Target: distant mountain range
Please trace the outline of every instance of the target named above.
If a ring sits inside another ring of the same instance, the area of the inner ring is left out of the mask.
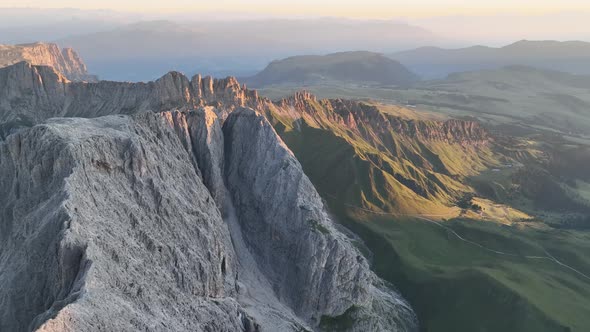
[[[241,76],[247,76],[256,73],[272,60],[298,54],[318,54],[355,49],[377,50],[386,52],[435,43],[438,37],[429,31],[413,26],[392,21],[366,21],[337,19],[274,20],[179,23],[164,21],[155,21],[132,24],[106,31],[69,37],[58,40],[58,44],[78,50],[85,59],[91,69],[105,79],[137,81],[155,79],[169,70],[177,70],[192,74],[198,72],[219,76],[230,74]]]
[[[570,41],[566,42],[552,41],[529,41],[523,40],[500,48],[496,48],[484,46],[474,46],[466,48],[452,49],[446,49],[435,47],[425,47],[389,54],[391,58],[399,61],[424,78],[441,78],[451,73],[456,72],[498,68],[510,65],[524,65],[547,69],[559,70],[576,74],[590,74],[590,43],[581,41]]]
[[[261,87],[274,84],[325,84],[334,83],[338,84],[349,83],[357,84],[368,83],[387,85],[407,85],[417,81],[419,77],[398,62],[377,53],[367,52],[342,52],[321,56],[311,55],[291,57],[271,62],[264,70],[252,77],[243,80],[252,87]]]

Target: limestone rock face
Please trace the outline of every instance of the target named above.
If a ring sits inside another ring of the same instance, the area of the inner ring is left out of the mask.
[[[364,286],[369,283],[369,267],[356,251],[347,246],[342,234],[335,230],[324,211],[321,200],[311,183],[304,175],[297,161],[284,144],[276,139],[275,132],[262,115],[246,109],[241,109],[231,114],[223,127],[226,137],[226,172],[229,186],[245,237],[269,278],[276,283],[280,297],[286,299],[296,311],[312,321],[320,318],[312,316],[316,312],[333,316],[341,314],[355,302],[366,303],[369,299],[368,291]],[[338,296],[344,291],[348,296]]]
[[[66,48],[61,51],[56,44],[48,43],[35,43],[31,44],[11,45],[0,45],[0,67],[5,67],[23,61],[27,61],[34,65],[51,66],[64,75],[70,80],[75,81],[83,81],[92,82],[97,81],[97,77],[88,74],[87,67],[75,51],[70,48]]]
[[[218,206],[223,207],[226,194],[223,174],[224,158],[224,138],[222,130],[222,122],[211,107],[205,107],[193,112],[187,113],[187,119],[188,125],[193,134],[191,138],[197,160],[203,171],[203,180],[209,189],[215,200],[219,203]]]
[[[356,308],[356,321],[372,327],[368,330],[355,325],[351,330],[365,331],[407,331],[416,327],[412,311],[396,293],[383,287],[377,288],[378,279],[370,270],[366,260],[345,235],[338,230],[328,216],[318,193],[303,172],[301,166],[292,153],[280,139],[264,116],[250,109],[239,109],[230,114],[223,127],[225,138],[225,170],[227,182],[238,216],[244,237],[262,270],[271,282],[278,297],[287,303],[299,315],[314,325],[319,325],[323,316],[333,317],[343,315],[352,308]]]
[[[7,128],[15,128],[33,125],[51,117],[60,116],[63,105],[63,100],[67,90],[69,81],[52,67],[42,66],[34,66],[26,62],[20,62],[14,65],[0,69],[0,123],[5,129],[5,135],[11,131]]]
[[[189,156],[173,129],[159,114],[143,114],[132,118],[115,116],[96,119],[57,119],[11,136],[0,147],[1,190],[0,207],[3,212],[1,227],[0,273],[0,331],[95,331],[101,330],[120,331],[245,331],[254,326],[235,299],[235,258],[228,231],[209,192],[196,173]]]
[[[365,260],[327,216],[319,196],[292,155],[263,116],[250,109],[239,109],[230,114],[223,128],[214,112],[207,108],[188,112],[141,113],[133,116],[110,116],[93,119],[59,118],[9,136],[0,146],[0,207],[2,211],[0,259],[0,318],[2,330],[27,331],[171,330],[178,331],[276,331],[318,330],[323,316],[340,316],[352,310],[360,325],[349,330],[411,331],[416,327],[415,318],[403,300],[390,289],[381,286]]]

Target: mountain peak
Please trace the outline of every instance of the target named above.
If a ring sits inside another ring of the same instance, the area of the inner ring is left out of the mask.
[[[311,84],[337,82],[348,82],[393,85],[405,85],[416,82],[419,78],[400,63],[381,54],[367,51],[355,51],[351,52],[342,52],[323,55],[305,55],[291,57],[271,62],[264,70],[252,77],[246,79],[246,82],[257,87],[279,84]]]
[[[70,48],[60,49],[57,44],[40,42],[35,43],[12,45],[0,45],[0,67],[5,67],[23,61],[27,61],[34,65],[39,65],[50,66],[54,68],[65,76],[70,80],[75,81],[97,81],[96,77],[88,74],[87,67],[75,51]]]

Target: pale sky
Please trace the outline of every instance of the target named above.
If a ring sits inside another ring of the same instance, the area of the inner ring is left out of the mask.
[[[528,14],[533,15],[544,14],[562,11],[590,11],[590,0],[354,0],[233,0],[98,0],[0,0],[0,7],[72,8],[89,9],[107,9],[119,11],[126,11],[150,13],[174,13],[186,11],[225,12],[239,12],[286,16],[290,15],[331,16],[369,18],[414,17],[458,15],[486,15],[502,13]]]

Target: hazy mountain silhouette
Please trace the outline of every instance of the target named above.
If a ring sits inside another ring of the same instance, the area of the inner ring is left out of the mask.
[[[245,79],[245,82],[254,87],[276,84],[317,84],[333,82],[342,83],[350,82],[359,83],[374,83],[388,85],[406,85],[417,81],[418,77],[401,64],[382,55],[377,53],[359,51],[357,52],[343,52],[320,56],[309,55],[305,56],[297,56],[271,62],[264,70],[252,77]]]
[[[524,65],[569,72],[576,74],[590,74],[590,43],[579,41],[560,42],[556,41],[529,41],[523,40],[500,48],[481,46],[475,46],[457,49],[446,49],[435,47],[426,47],[390,54],[391,58],[399,61],[420,75],[427,78],[439,78],[454,72],[496,68],[511,65]]]
[[[435,42],[437,37],[429,31],[416,27],[391,21],[368,21],[333,19],[277,20],[270,20],[219,22],[207,22],[184,24],[162,21],[143,22],[129,25],[111,30],[66,38],[58,41],[61,46],[75,48],[86,60],[90,69],[106,79],[143,80],[154,78],[171,69],[192,73],[197,71],[209,74],[220,75],[230,72],[236,75],[245,76],[253,74],[264,67],[270,60],[300,54],[319,54],[356,49],[389,51],[405,49]]]

